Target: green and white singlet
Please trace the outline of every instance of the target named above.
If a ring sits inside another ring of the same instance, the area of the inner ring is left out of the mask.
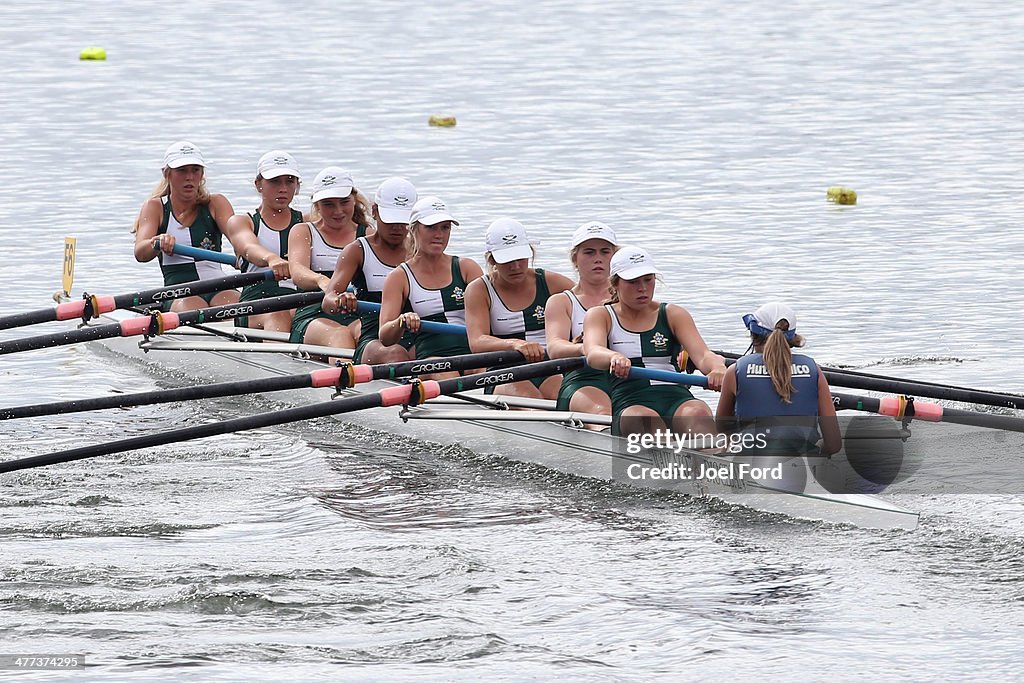
[[[487,290],[490,302],[490,320],[491,336],[503,339],[519,339],[539,343],[546,351],[545,322],[545,304],[550,295],[543,269],[537,268],[535,272],[535,296],[532,302],[523,309],[516,311],[511,310],[505,305],[488,275],[482,277]],[[538,377],[529,381],[539,388],[548,377]],[[494,389],[493,385],[485,388],[485,393],[493,393]]]
[[[677,362],[681,344],[675,339],[668,320],[666,303],[659,304],[657,319],[653,327],[640,333],[626,330],[620,323],[612,305],[604,305],[612,321],[607,341],[608,348],[629,358],[633,366],[678,372]],[[643,379],[622,379],[612,376],[612,411],[615,421],[612,432],[617,432],[618,417],[628,406],[641,405],[650,408],[666,419],[671,417],[679,405],[694,398],[686,387],[668,382]]]
[[[223,237],[206,203],[198,205],[196,218],[190,226],[183,226],[174,215],[169,196],[164,196],[162,200],[163,206],[163,215],[157,234],[167,234],[174,237],[177,244],[214,251],[221,252]],[[219,263],[211,261],[197,261],[190,257],[174,254],[167,254],[161,251],[158,255],[165,286],[218,278],[226,276]],[[210,293],[210,299],[216,293]]]
[[[385,263],[377,256],[367,238],[361,235],[357,240],[363,252],[362,265],[353,277],[352,284],[356,291],[357,298],[362,301],[381,303],[383,287],[387,276],[397,267]],[[379,338],[379,311],[366,311],[360,315],[362,322],[360,337],[357,341],[356,350],[353,358],[356,363],[361,362],[363,352],[370,342]],[[405,332],[399,342],[407,350],[415,342],[412,334]]]
[[[289,226],[279,231],[269,227],[261,230],[264,223],[258,209],[250,217],[253,223],[254,233],[261,245],[282,258],[287,258],[288,248],[288,240],[291,228],[302,221],[302,213],[291,208]],[[265,281],[244,287],[241,294],[241,300],[246,301],[269,297],[295,293],[295,286],[291,279],[277,281]],[[265,272],[272,269],[265,266],[258,266],[243,260],[241,272]]]
[[[409,297],[403,309],[406,312],[415,312],[421,319],[465,326],[465,306],[464,302],[466,283],[461,273],[458,257],[453,256],[451,264],[451,282],[441,289],[428,289],[421,286],[406,263],[399,265],[405,271],[409,284]],[[470,353],[467,336],[462,335],[429,333],[422,330],[415,335],[416,353],[417,359],[432,357],[445,357]]]
[[[311,238],[310,261],[310,270],[327,277],[332,277],[339,257],[344,247],[330,245],[312,222],[306,224],[309,228]],[[347,326],[359,318],[359,314],[342,312],[335,314],[328,314],[323,311],[320,304],[316,303],[299,308],[294,315],[289,339],[290,343],[302,343],[307,326],[314,320],[323,318],[332,320],[343,326]]]
[[[585,387],[594,387],[611,396],[611,376],[608,372],[584,366],[571,371],[565,374],[558,394],[556,410],[563,411],[570,410],[569,404],[573,394],[578,390]],[[571,290],[567,290],[563,292],[571,302],[571,323],[569,340],[574,340],[582,337],[584,318],[587,310]]]

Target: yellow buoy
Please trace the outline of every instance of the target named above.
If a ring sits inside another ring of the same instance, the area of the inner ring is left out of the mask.
[[[106,52],[104,48],[100,47],[85,47],[80,53],[80,60],[92,60],[101,61],[106,60]]]
[[[447,115],[431,115],[428,120],[428,124],[431,126],[442,127],[452,127],[456,126],[456,120],[455,116]]]
[[[857,193],[852,189],[844,187],[829,187],[827,191],[827,201],[845,205],[852,205],[857,203]]]

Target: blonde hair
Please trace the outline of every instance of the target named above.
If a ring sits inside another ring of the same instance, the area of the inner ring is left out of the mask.
[[[370,205],[366,197],[356,189],[354,188],[349,196],[353,198],[355,204],[352,221],[358,226],[375,227],[371,217]],[[322,217],[318,206],[320,201],[312,203],[309,215],[309,219],[314,222],[318,221]]]
[[[767,337],[751,333],[754,349],[761,348],[765,367],[768,372],[775,390],[784,402],[788,404],[792,402],[791,397],[795,389],[792,382],[792,358],[791,347],[801,347],[804,343],[804,337],[795,334],[792,340],[787,340],[785,334],[789,329],[789,322],[784,319],[779,321],[775,328]]]
[[[170,195],[170,185],[169,178],[171,169],[165,166],[162,170],[162,178],[151,192],[147,199],[161,198]],[[197,192],[196,205],[208,205],[211,201],[211,196],[206,186],[205,168],[204,167]],[[133,224],[131,232],[136,233],[138,229],[141,216],[141,210]]]

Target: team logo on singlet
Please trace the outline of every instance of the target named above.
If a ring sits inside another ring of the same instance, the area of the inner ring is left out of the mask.
[[[668,344],[669,340],[667,337],[660,332],[656,332],[651,338],[651,342],[656,348],[661,349],[666,348]]]
[[[463,302],[464,296],[464,290],[459,287],[455,287],[452,291],[451,297],[455,301],[459,303]]]
[[[538,304],[533,311],[532,315],[538,323],[543,323],[545,319],[545,311],[543,307]]]
[[[207,250],[214,250],[214,244],[212,240],[209,236],[205,236],[201,242],[200,245],[201,248]]]

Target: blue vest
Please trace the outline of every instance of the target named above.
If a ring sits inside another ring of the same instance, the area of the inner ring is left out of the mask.
[[[815,446],[820,437],[817,421],[818,411],[818,380],[819,370],[814,360],[802,354],[793,354],[792,359],[793,366],[791,403],[785,403],[775,390],[772,380],[765,367],[762,353],[743,356],[736,364],[736,390],[735,413],[739,424],[746,427],[746,431],[764,434],[772,448],[778,448],[794,454],[816,451]]]

